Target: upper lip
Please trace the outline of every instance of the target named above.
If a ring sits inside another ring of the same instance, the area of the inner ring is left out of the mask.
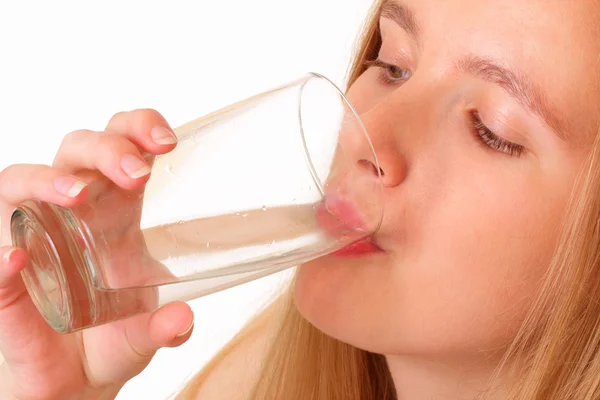
[[[347,201],[338,197],[331,196],[325,203],[325,210],[332,215],[341,221],[345,225],[351,228],[355,229],[366,226],[364,220],[354,205]]]
[[[338,196],[327,196],[325,201],[316,211],[322,215],[319,219],[322,228],[334,235],[343,234],[342,231],[354,231],[363,228],[370,229],[375,228],[368,225],[365,221],[361,213],[353,203]],[[377,238],[379,231],[354,242],[355,243],[370,243],[379,250],[383,250]]]

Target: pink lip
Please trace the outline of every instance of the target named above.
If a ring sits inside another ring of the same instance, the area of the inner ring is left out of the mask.
[[[365,230],[365,224],[360,214],[354,205],[349,202],[339,198],[329,198],[326,202],[319,205],[316,211],[316,219],[318,224],[325,232],[335,236],[346,236],[350,238],[356,231],[361,229]],[[334,255],[342,257],[363,255],[382,251],[372,240],[370,237],[353,243],[333,253]]]
[[[367,239],[362,241],[356,242],[345,247],[331,254],[340,257],[345,257],[358,256],[375,253],[383,251],[378,247],[370,240]]]
[[[335,236],[339,236],[354,230],[358,230],[365,225],[357,210],[353,205],[346,201],[339,199],[329,199],[319,204],[316,210],[316,219],[318,224],[325,232]]]

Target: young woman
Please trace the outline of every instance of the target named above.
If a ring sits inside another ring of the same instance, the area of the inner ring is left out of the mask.
[[[382,166],[386,207],[383,225],[366,252],[349,256],[328,256],[301,266],[289,290],[265,309],[180,394],[180,399],[429,399],[592,400],[600,397],[600,151],[597,144],[600,116],[600,75],[597,71],[600,49],[600,4],[597,0],[563,1],[390,0],[377,2],[366,24],[348,79],[348,94],[370,132]],[[145,315],[69,335],[55,333],[41,320],[23,289],[18,273],[27,261],[22,251],[8,246],[6,222],[14,204],[32,197],[70,207],[87,194],[81,182],[101,174],[125,189],[143,185],[149,171],[139,152],[168,153],[176,145],[168,123],[155,111],[141,110],[116,114],[103,132],[77,131],[66,137],[52,166],[17,165],[4,170],[0,179],[3,257],[0,267],[0,349],[6,360],[0,371],[1,399],[112,399],[122,385],[142,370],[159,347],[181,345],[187,338],[194,318],[186,304],[172,303],[150,315]]]

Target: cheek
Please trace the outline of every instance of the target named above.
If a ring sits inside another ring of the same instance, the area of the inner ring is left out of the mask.
[[[318,328],[332,336],[361,348],[380,353],[425,353],[432,354],[464,352],[474,348],[483,350],[505,345],[512,337],[531,301],[531,297],[550,259],[564,202],[560,194],[541,197],[538,193],[557,193],[548,187],[542,187],[524,174],[520,180],[508,179],[504,182],[499,174],[491,180],[489,169],[482,173],[481,160],[473,160],[476,165],[458,164],[441,168],[421,168],[422,171],[438,171],[434,174],[413,177],[419,188],[408,188],[394,200],[394,204],[406,204],[404,209],[397,208],[387,212],[384,230],[394,232],[394,225],[403,225],[402,239],[395,235],[395,244],[385,256],[351,260],[326,257],[300,267],[296,287],[296,303],[301,313]]]
[[[558,228],[564,208],[564,194],[560,190],[560,181],[552,187],[542,180],[538,171],[531,170],[510,160],[494,159],[496,155],[483,153],[481,159],[453,156],[454,166],[445,165],[445,172],[439,174],[418,205],[406,214],[410,216],[410,242],[398,255],[405,267],[397,278],[421,289],[412,300],[427,317],[420,323],[427,324],[429,332],[445,329],[447,346],[469,343],[483,348],[503,345],[511,337],[532,301],[532,297],[549,263],[558,234]]]

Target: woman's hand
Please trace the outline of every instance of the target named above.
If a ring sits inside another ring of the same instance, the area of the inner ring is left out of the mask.
[[[193,314],[186,303],[171,303],[150,314],[145,314],[69,334],[62,334],[52,329],[36,309],[26,290],[19,273],[29,263],[23,250],[11,247],[9,220],[14,207],[25,200],[36,199],[65,207],[76,207],[84,203],[110,199],[101,203],[106,207],[129,207],[123,201],[137,197],[131,194],[141,193],[148,179],[153,155],[169,152],[176,146],[176,139],[164,118],[154,110],[138,110],[116,114],[103,132],[77,131],[66,136],[51,166],[37,165],[13,165],[0,172],[0,351],[6,360],[0,367],[0,398],[25,400],[32,399],[76,399],[113,398],[125,382],[140,373],[148,364],[158,348],[179,346],[189,338],[193,324]],[[129,243],[140,243],[139,220],[138,214],[129,221],[120,221],[121,230],[115,229],[113,239],[132,238]],[[107,218],[96,223],[113,224],[117,223]],[[102,215],[109,216],[108,209]]]

